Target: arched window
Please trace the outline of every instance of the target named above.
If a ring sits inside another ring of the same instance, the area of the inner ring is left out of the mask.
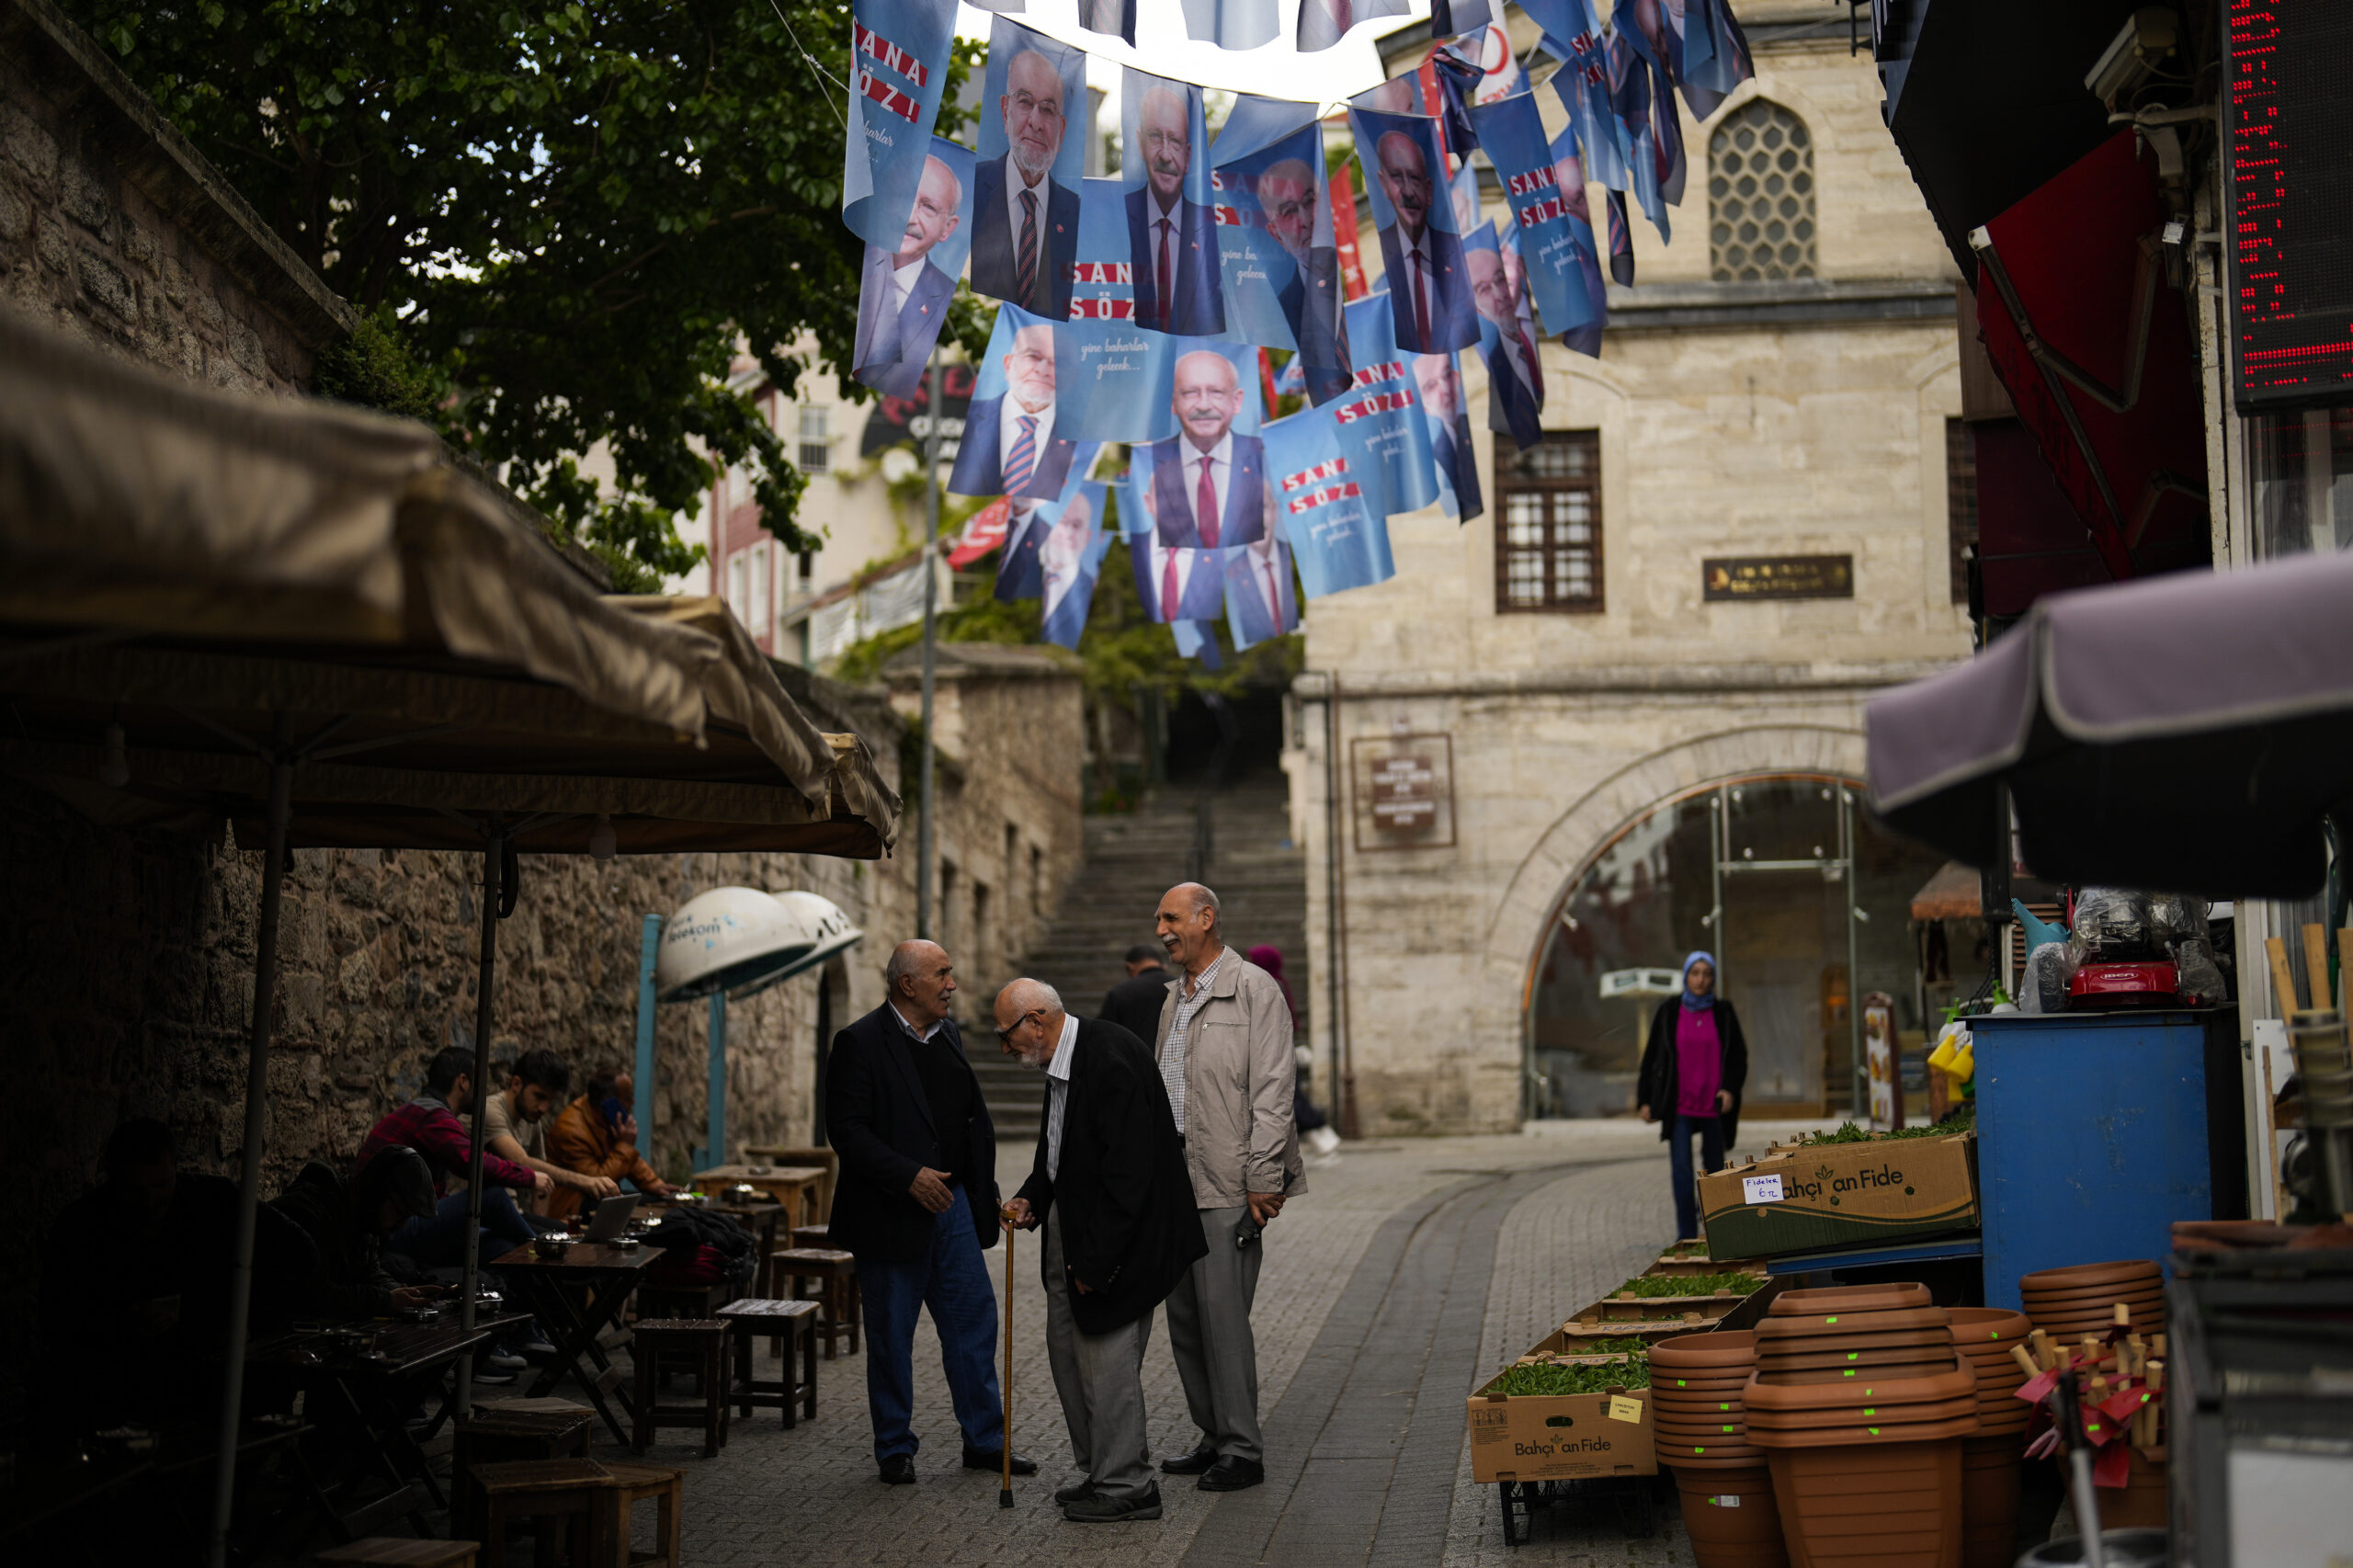
[[[1803,121],[1779,106],[1758,97],[1733,111],[1712,134],[1709,150],[1711,275],[1716,281],[1757,281],[1814,277],[1816,273],[1815,204],[1812,144]]]

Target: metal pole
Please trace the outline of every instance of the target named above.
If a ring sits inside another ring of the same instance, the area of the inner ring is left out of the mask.
[[[934,730],[937,646],[937,572],[935,557],[939,518],[938,453],[943,402],[941,357],[935,344],[929,371],[929,417],[925,464],[926,528],[925,551],[921,670],[921,759],[920,763],[915,936],[923,940],[932,938],[933,871],[936,850],[934,800],[936,761]]]
[[[724,989],[712,991],[709,998],[707,1042],[707,1099],[706,1144],[700,1168],[708,1169],[726,1163],[725,1118],[727,1059],[727,1006]]]
[[[268,1057],[277,973],[278,937],[290,824],[293,760],[290,714],[276,715],[270,768],[262,895],[257,930],[239,1206],[231,1288],[213,1511],[207,1557],[211,1568],[224,1568],[233,1510],[259,1193],[267,1127]]]
[[[652,1108],[655,1064],[656,972],[659,939],[665,920],[661,915],[649,913],[642,917],[635,1049],[635,1086],[639,1103],[647,1107],[647,1115],[640,1122],[640,1152],[651,1147]]]
[[[472,1127],[468,1169],[468,1221],[463,1240],[460,1328],[470,1334],[474,1327],[479,1284],[481,1217],[483,1189],[483,1177],[496,949],[496,924],[502,891],[504,832],[494,826],[485,837],[472,1105]],[[460,1415],[469,1413],[474,1354],[470,1350],[460,1358],[456,1371],[456,1409]]]
[[[1849,1034],[1850,1038],[1850,1105],[1864,1113],[1855,1118],[1860,1125],[1870,1126],[1868,1066],[1865,1060],[1860,1017],[1861,998],[1857,913],[1859,894],[1858,860],[1852,792],[1844,784],[1838,785],[1842,889],[1847,949]],[[1890,1072],[1900,1072],[1900,1053],[1891,1040]]]

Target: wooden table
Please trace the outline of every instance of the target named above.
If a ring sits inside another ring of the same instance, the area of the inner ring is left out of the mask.
[[[800,1214],[794,1224],[814,1224],[822,1221],[820,1196],[828,1173],[823,1166],[772,1166],[756,1174],[753,1165],[727,1165],[694,1174],[688,1186],[696,1191],[708,1192],[745,1184],[767,1192],[779,1201],[789,1213]]]
[[[550,1396],[567,1375],[576,1379],[618,1440],[628,1444],[631,1433],[622,1417],[631,1413],[621,1373],[610,1363],[597,1339],[605,1329],[615,1324],[645,1270],[665,1256],[659,1248],[643,1245],[625,1249],[610,1244],[574,1242],[562,1259],[541,1259],[527,1243],[491,1264],[521,1294],[557,1352],[523,1394],[526,1398]],[[616,1415],[612,1402],[619,1402],[622,1415]]]

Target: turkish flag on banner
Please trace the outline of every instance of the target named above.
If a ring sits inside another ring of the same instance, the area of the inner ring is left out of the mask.
[[[1358,249],[1358,227],[1355,201],[1353,164],[1343,164],[1329,185],[1335,242],[1341,266],[1346,300],[1352,301],[1366,297],[1370,290]]]
[[[1000,496],[971,517],[948,555],[950,567],[961,570],[1001,545],[1006,536],[1010,506],[1010,498]]]

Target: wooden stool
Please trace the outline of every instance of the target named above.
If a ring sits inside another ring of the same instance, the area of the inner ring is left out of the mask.
[[[719,1281],[705,1285],[683,1286],[640,1284],[635,1291],[635,1310],[639,1320],[705,1319],[713,1315],[719,1307],[734,1298],[738,1290],[733,1282]]]
[[[635,1325],[632,1347],[635,1369],[632,1451],[642,1455],[650,1444],[656,1427],[701,1426],[704,1432],[704,1458],[715,1457],[727,1439],[728,1324],[716,1319],[684,1320],[642,1320]],[[665,1357],[688,1363],[697,1377],[700,1403],[694,1406],[658,1403],[658,1365]]]
[[[813,1329],[819,1303],[804,1299],[776,1300],[745,1299],[722,1308],[720,1315],[733,1333],[734,1384],[731,1395],[741,1416],[749,1419],[755,1405],[780,1407],[784,1426],[794,1427],[801,1414],[813,1419],[816,1413],[816,1348]],[[772,1347],[784,1345],[782,1377],[777,1381],[756,1379],[751,1341],[762,1334],[768,1337]],[[797,1383],[792,1374],[796,1349],[801,1370]]]
[[[562,1560],[577,1568],[601,1568],[610,1554],[602,1528],[606,1510],[605,1493],[611,1483],[611,1475],[601,1463],[577,1459],[519,1460],[483,1465],[474,1471],[474,1482],[481,1493],[484,1524],[481,1558],[483,1568],[506,1568],[507,1539],[512,1524],[525,1518],[553,1524],[563,1531],[564,1552],[561,1560],[546,1550],[543,1534],[532,1557],[535,1566]]]
[[[606,1494],[605,1538],[611,1545],[610,1568],[680,1568],[684,1471],[615,1460],[607,1466],[614,1480]],[[651,1499],[657,1504],[656,1551],[641,1554],[632,1551],[631,1512],[636,1503]]]
[[[482,1533],[482,1517],[472,1473],[482,1465],[528,1460],[587,1459],[595,1415],[590,1409],[563,1401],[511,1402],[504,1406],[482,1405],[455,1422],[451,1463],[450,1514],[454,1532]],[[518,1409],[514,1406],[523,1403],[560,1406],[556,1409]]]
[[[361,1565],[381,1565],[385,1568],[474,1568],[478,1546],[473,1540],[446,1540],[408,1538],[367,1538],[320,1551],[312,1561],[317,1564],[358,1568]]]
[[[835,1358],[836,1334],[847,1333],[849,1350],[856,1352],[860,1348],[861,1306],[853,1255],[837,1249],[797,1247],[779,1250],[769,1260],[768,1277],[763,1283],[764,1297],[816,1300],[822,1307],[815,1332],[824,1336],[825,1359]],[[818,1289],[813,1297],[803,1290],[803,1281],[816,1281]],[[779,1284],[790,1280],[789,1288],[779,1290]]]
[[[829,1223],[797,1226],[791,1232],[792,1245],[798,1248],[830,1248]]]

